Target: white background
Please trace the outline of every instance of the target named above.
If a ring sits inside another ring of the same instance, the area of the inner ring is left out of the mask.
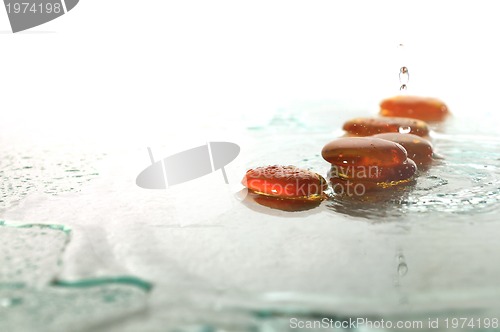
[[[376,114],[379,100],[399,92],[398,70],[402,64],[410,69],[409,93],[440,97],[446,101],[454,113],[492,112],[497,106],[499,67],[498,33],[500,29],[496,1],[168,1],[81,0],[77,7],[63,17],[23,33],[11,34],[6,11],[0,9],[0,109],[3,125],[40,130],[43,135],[86,137],[99,131],[122,142],[131,136],[149,141],[162,137],[152,134],[165,131],[191,137],[204,128],[214,128],[215,134],[223,123],[259,123],[277,109],[297,102],[323,100],[364,101]]]

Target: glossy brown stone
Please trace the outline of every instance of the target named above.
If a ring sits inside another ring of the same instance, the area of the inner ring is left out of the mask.
[[[426,164],[432,161],[433,152],[433,148],[431,143],[427,140],[421,137],[414,135],[410,134],[388,133],[374,135],[373,137],[379,138],[391,141],[399,144],[403,146],[406,150],[409,158],[413,160],[418,164]]]
[[[332,165],[328,178],[339,178],[347,180],[358,181],[381,182],[388,182],[404,180],[412,177],[416,173],[417,169],[416,163],[412,159],[407,159],[399,164],[388,166],[376,166],[372,165],[366,166],[350,166]]]
[[[251,190],[259,194],[291,199],[322,199],[323,191],[328,188],[326,181],[323,177],[316,173],[293,166],[285,166],[273,165],[248,170],[241,183]]]
[[[328,175],[331,184],[334,192],[351,196],[356,196],[363,195],[365,192],[387,188],[406,183],[410,183],[417,170],[415,162],[407,157],[407,153],[403,146],[391,141],[375,137],[347,137],[337,139],[329,143],[324,147],[322,152],[323,158],[333,165]]]
[[[382,116],[397,117],[405,117],[418,119],[426,121],[443,121],[450,113],[448,108],[441,100],[434,98],[411,96],[396,96],[394,97],[383,100],[380,105],[380,113]]]
[[[359,166],[363,167],[374,166],[392,166],[399,165],[407,159],[407,154],[405,149],[399,144],[378,138],[368,137],[348,137],[336,139],[330,142],[323,147],[322,154],[323,158],[332,164],[339,166]]]
[[[363,196],[367,193],[374,192],[391,188],[407,185],[414,183],[413,181],[413,177],[396,181],[384,182],[362,181],[357,181],[349,180],[338,178],[331,178],[330,182],[332,189],[335,193],[350,196]]]
[[[393,132],[398,133],[402,132],[414,134],[420,136],[428,136],[429,130],[427,123],[420,120],[401,117],[376,117],[372,118],[355,118],[344,123],[343,128],[348,134],[358,136],[371,136],[376,134]]]

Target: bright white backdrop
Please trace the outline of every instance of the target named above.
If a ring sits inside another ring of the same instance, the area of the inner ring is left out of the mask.
[[[121,142],[132,136],[148,141],[159,138],[152,133],[165,132],[194,135],[202,129],[214,128],[214,136],[225,123],[256,123],[269,117],[276,109],[297,102],[321,100],[342,100],[354,103],[361,101],[376,113],[378,100],[398,92],[398,70],[401,65],[409,66],[410,73],[409,92],[440,97],[449,103],[454,113],[476,113],[496,108],[499,48],[497,34],[500,28],[495,1],[169,1],[81,0],[75,9],[63,17],[23,33],[11,34],[5,10],[0,10],[0,110],[3,124],[20,126],[27,129],[41,129],[44,134],[86,137],[100,130]],[[404,52],[397,46],[401,43],[405,45]]]

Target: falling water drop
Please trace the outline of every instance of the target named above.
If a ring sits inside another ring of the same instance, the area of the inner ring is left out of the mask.
[[[408,271],[408,267],[406,263],[403,262],[398,265],[398,273],[401,277],[406,275]]]
[[[409,72],[408,67],[405,65],[400,67],[399,72],[400,91],[406,91],[408,82],[409,82]],[[399,43],[399,47],[398,47],[400,55],[400,61],[405,62],[406,62],[406,56],[404,56],[405,50],[403,43]]]
[[[405,66],[404,66],[400,68],[399,76],[399,80],[402,88],[404,85],[405,89],[409,81],[409,75],[408,68]]]
[[[409,126],[403,126],[399,127],[399,133],[402,134],[407,134],[411,132],[411,127]]]

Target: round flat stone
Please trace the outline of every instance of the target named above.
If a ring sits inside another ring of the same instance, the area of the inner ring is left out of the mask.
[[[352,166],[359,167],[382,166],[392,166],[399,165],[407,159],[407,152],[401,145],[383,139],[370,137],[346,137],[336,139],[330,142],[323,147],[322,154],[323,158],[332,164],[339,166]]]
[[[333,165],[328,175],[328,178],[340,178],[346,180],[351,180],[355,182],[362,181],[377,182],[388,182],[404,180],[411,178],[416,173],[417,169],[416,163],[412,159],[408,159],[399,164],[388,166],[351,166]]]
[[[450,113],[448,107],[440,100],[435,98],[412,96],[397,96],[383,100],[380,104],[380,113],[382,116],[397,117],[406,117],[418,119],[426,121],[443,121]]]
[[[433,148],[431,143],[427,140],[423,138],[416,135],[411,134],[389,133],[384,133],[375,135],[373,137],[379,138],[391,141],[399,144],[403,146],[406,150],[409,158],[413,160],[418,164],[424,164],[428,163],[432,161],[433,152]]]
[[[273,165],[248,170],[243,179],[242,184],[251,190],[259,194],[292,199],[321,199],[323,191],[328,188],[326,180],[320,175],[311,171],[298,168],[294,166],[287,166]]]
[[[330,183],[334,192],[339,194],[351,196],[363,196],[367,193],[407,185],[413,183],[413,177],[396,181],[384,182],[362,181],[357,181],[349,180],[338,178],[331,178]]]
[[[429,130],[427,123],[421,120],[398,117],[374,117],[372,118],[355,118],[344,123],[343,129],[352,135],[359,136],[371,136],[376,134],[392,132],[399,133],[411,133],[420,136],[428,136]]]

